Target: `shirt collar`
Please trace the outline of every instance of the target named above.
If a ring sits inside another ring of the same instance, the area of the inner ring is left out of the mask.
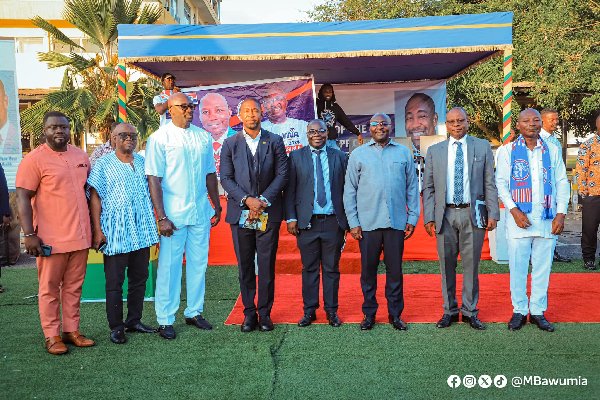
[[[326,146],[322,147],[321,149],[317,149],[309,145],[308,147],[311,149],[311,154],[313,150],[314,151],[318,151],[320,150],[326,152]]]
[[[256,138],[252,139],[252,137],[246,133],[245,129],[243,129],[243,135],[246,140],[256,141],[260,140],[260,139],[262,132],[263,131],[260,131]]]
[[[463,145],[466,145],[468,135],[466,134],[459,140],[457,140],[451,136],[449,136],[450,143],[451,147],[455,142],[459,142]]]
[[[391,137],[390,138],[390,139],[388,143],[387,143],[385,147],[389,146],[387,145],[397,146],[398,144],[393,141]],[[372,140],[366,144],[370,146],[377,145],[379,144],[373,139],[370,139]]]

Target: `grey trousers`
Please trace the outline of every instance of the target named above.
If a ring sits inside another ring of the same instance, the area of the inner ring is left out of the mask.
[[[457,315],[459,311],[456,295],[456,273],[457,259],[460,252],[463,268],[462,304],[460,310],[463,315],[470,316],[477,315],[478,311],[477,306],[479,295],[479,287],[478,270],[486,230],[473,225],[471,218],[471,208],[467,207],[462,209],[446,208],[443,223],[440,231],[437,235],[437,248],[440,264],[442,289],[444,301],[443,309],[445,314]]]

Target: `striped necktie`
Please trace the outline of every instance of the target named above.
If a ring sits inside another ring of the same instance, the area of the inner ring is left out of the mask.
[[[462,148],[462,144],[459,142],[455,142],[457,145],[454,172],[454,203],[457,205],[464,203],[464,190],[463,185],[464,163],[464,157]]]

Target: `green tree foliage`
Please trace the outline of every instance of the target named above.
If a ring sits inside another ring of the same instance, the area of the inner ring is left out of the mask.
[[[53,43],[58,43],[71,47],[70,55],[52,51],[39,53],[39,59],[47,63],[49,68],[67,67],[65,72],[60,90],[49,94],[41,101],[21,113],[22,130],[31,134],[33,148],[42,128],[42,115],[49,110],[61,110],[71,119],[73,133],[77,136],[95,126],[104,131],[118,118],[117,65],[117,24],[152,24],[158,20],[162,12],[159,4],[143,5],[143,0],[66,0],[62,17],[85,34],[89,42],[97,46],[98,52],[91,57],[74,52],[85,49],[49,22],[38,16],[31,19],[34,24],[48,33]],[[128,121],[135,125],[143,139],[159,127],[159,117],[152,105],[153,90],[146,85],[156,86],[156,82],[144,79],[127,84],[127,111]]]
[[[527,94],[533,101],[519,101],[525,106],[531,105],[538,108],[553,107],[559,110],[560,115],[568,121],[571,130],[578,136],[583,136],[591,132],[594,115],[600,107],[600,5],[596,0],[421,0],[330,0],[308,12],[309,18],[314,21],[355,20],[484,13],[506,11],[514,11],[513,32],[513,83],[526,82]],[[503,62],[501,57],[483,64],[448,82],[448,92],[449,106],[461,106],[467,109],[474,133],[495,143],[501,139]],[[513,114],[517,115],[521,107],[513,100]]]

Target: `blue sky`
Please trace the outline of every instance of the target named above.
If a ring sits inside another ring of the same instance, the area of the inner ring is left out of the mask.
[[[277,1],[269,0],[223,0],[221,4],[221,23],[226,24],[259,23],[280,23],[297,22],[308,19],[306,15],[303,11],[311,10],[316,5],[323,4],[326,0],[281,0]]]

